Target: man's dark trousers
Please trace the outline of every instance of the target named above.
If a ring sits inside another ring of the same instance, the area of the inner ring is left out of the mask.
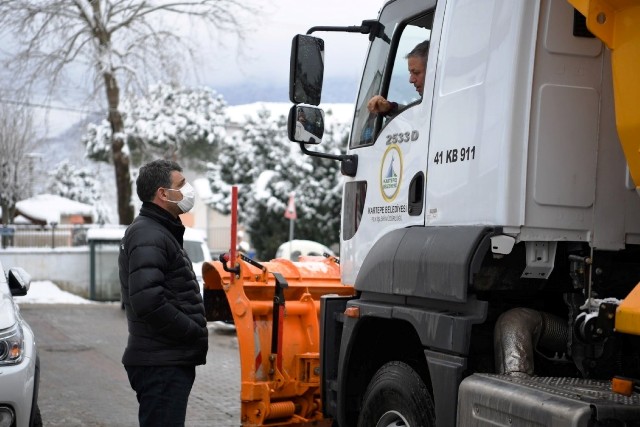
[[[141,427],[168,426],[184,426],[189,395],[195,379],[195,366],[125,366],[131,386],[136,393],[139,404],[139,423]]]

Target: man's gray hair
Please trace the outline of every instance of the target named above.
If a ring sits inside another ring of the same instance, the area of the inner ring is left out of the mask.
[[[411,57],[417,57],[422,59],[426,62],[429,50],[429,41],[425,41],[421,42],[417,45],[407,54],[405,58],[407,59]]]

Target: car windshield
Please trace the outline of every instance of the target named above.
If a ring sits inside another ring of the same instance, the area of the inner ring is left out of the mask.
[[[187,253],[192,263],[202,262],[205,260],[201,242],[191,241],[184,241],[183,246]]]

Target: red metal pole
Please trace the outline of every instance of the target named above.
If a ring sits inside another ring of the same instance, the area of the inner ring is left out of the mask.
[[[234,268],[236,265],[236,259],[237,237],[237,210],[238,194],[238,190],[237,186],[232,186],[231,201],[231,219],[230,254],[230,260],[231,268]],[[232,275],[232,280],[234,279],[234,275]]]

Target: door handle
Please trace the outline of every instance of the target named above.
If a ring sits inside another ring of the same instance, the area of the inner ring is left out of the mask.
[[[424,188],[425,186],[424,173],[421,171],[414,175],[410,183],[408,195],[408,212],[410,216],[417,216],[421,214],[423,208]]]

